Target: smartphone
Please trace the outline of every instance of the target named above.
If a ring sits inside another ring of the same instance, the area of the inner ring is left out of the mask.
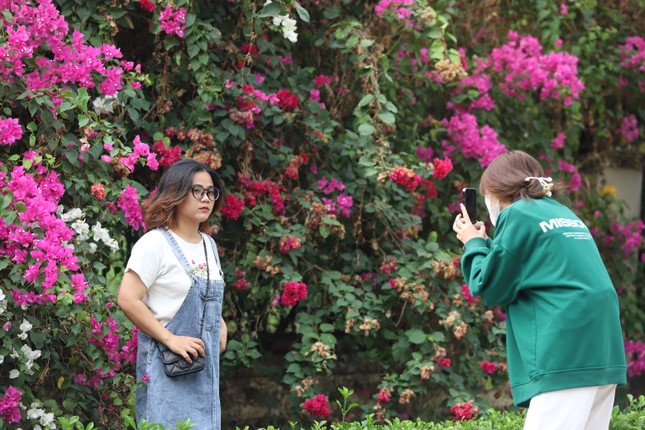
[[[463,188],[463,202],[472,223],[474,224],[477,220],[477,204],[476,200],[477,194],[477,190],[474,188]]]

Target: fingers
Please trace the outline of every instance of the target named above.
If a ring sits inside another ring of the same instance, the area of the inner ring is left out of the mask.
[[[205,357],[205,345],[202,339],[185,336],[175,336],[173,339],[172,345],[167,345],[172,351],[182,356],[188,363],[192,363],[192,359],[197,359],[200,355]]]
[[[464,204],[462,203],[460,203],[460,207],[463,218],[468,222],[471,223],[474,221],[470,220],[468,213]]]
[[[192,338],[191,348],[189,351],[196,360],[201,354],[201,356],[205,356],[205,347],[204,342],[200,339],[196,338]]]

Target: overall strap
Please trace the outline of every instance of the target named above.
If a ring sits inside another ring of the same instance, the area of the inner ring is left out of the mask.
[[[185,256],[182,252],[174,237],[172,235],[167,229],[159,228],[158,230],[162,232],[166,238],[170,245],[172,250],[184,269],[187,273],[191,279],[193,278],[194,268],[190,266]]]

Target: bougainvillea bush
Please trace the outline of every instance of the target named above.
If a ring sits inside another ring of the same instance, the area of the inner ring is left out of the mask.
[[[599,167],[621,156],[642,167],[645,76],[645,43],[638,0],[622,2],[620,9],[593,2],[490,2],[402,0],[359,1],[143,0],[0,0],[0,326],[0,417],[5,428],[54,428],[56,418],[71,416],[111,429],[133,416],[133,374],[137,332],[113,304],[130,247],[145,232],[140,206],[166,167],[187,156],[215,167],[225,183],[223,208],[209,231],[218,241],[227,282],[224,312],[229,328],[229,345],[222,362],[223,378],[268,356],[279,356],[284,372],[266,374],[291,390],[289,416],[337,420],[327,402],[335,387],[330,381],[340,361],[359,360],[380,376],[361,389],[363,410],[379,420],[389,417],[476,417],[478,409],[509,404],[504,345],[504,308],[486,308],[469,293],[458,268],[461,250],[450,229],[463,186],[476,186],[480,173],[496,155],[509,149],[524,149],[536,155],[569,192],[570,203],[592,227],[620,295],[631,369],[642,369],[643,310],[643,220],[627,219],[611,185],[602,183]]]

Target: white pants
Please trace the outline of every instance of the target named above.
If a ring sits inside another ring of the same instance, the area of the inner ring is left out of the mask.
[[[524,430],[608,430],[615,396],[616,385],[601,386],[589,387],[561,390],[539,394],[531,399],[524,426]]]

